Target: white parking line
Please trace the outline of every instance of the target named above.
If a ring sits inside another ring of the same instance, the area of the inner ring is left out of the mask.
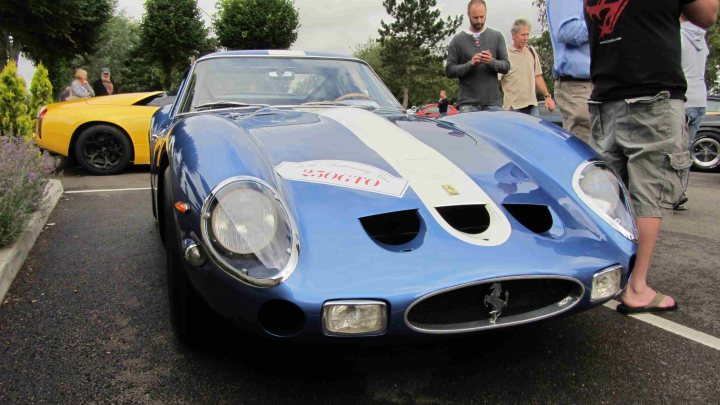
[[[143,188],[133,188],[111,189],[103,189],[87,190],[83,190],[65,191],[64,194],[70,194],[89,193],[110,192],[127,191],[150,190],[150,187],[147,187]]]
[[[627,315],[631,317],[668,331],[677,335],[705,345],[717,350],[720,350],[720,339],[684,326],[673,322],[661,317],[646,313],[641,314]],[[619,302],[614,300],[612,300],[604,304],[605,307],[615,310]]]

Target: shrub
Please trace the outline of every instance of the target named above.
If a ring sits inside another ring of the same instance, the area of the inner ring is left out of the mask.
[[[22,77],[17,74],[16,66],[13,61],[9,61],[0,74],[0,135],[9,135],[21,137],[30,137],[32,133],[32,119],[28,113],[27,96],[25,81]]]
[[[39,64],[36,69],[31,81],[30,92],[30,108],[29,113],[31,117],[35,117],[39,109],[44,106],[53,102],[53,89],[49,77],[48,70],[41,64]]]
[[[32,143],[19,138],[0,136],[0,247],[7,245],[15,239],[23,229],[31,214],[37,209],[43,198],[49,175],[53,172],[53,162],[46,152],[41,154]]]

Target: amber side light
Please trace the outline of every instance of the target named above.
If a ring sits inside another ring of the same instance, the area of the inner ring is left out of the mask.
[[[175,203],[175,209],[180,213],[185,213],[189,211],[189,207],[187,204],[187,203],[179,201]]]

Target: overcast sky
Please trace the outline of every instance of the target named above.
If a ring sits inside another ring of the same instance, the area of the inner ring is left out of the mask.
[[[364,43],[371,38],[377,38],[381,20],[391,21],[382,4],[382,0],[295,0],[294,3],[300,14],[300,27],[297,40],[291,47],[297,50],[352,54],[357,45]],[[486,0],[488,7],[487,25],[499,30],[509,39],[509,33],[513,20],[524,16],[533,23],[533,33],[538,34],[537,9],[531,5],[531,0]],[[461,29],[469,27],[466,14],[468,0],[437,0],[437,6],[441,11],[444,18],[451,15],[460,15],[464,17]],[[127,16],[140,20],[144,12],[144,0],[118,0],[118,10],[124,10]],[[216,12],[214,0],[198,0],[198,5],[203,12],[206,26],[210,26],[211,16]],[[33,69],[27,61],[21,61],[20,72],[29,83]]]

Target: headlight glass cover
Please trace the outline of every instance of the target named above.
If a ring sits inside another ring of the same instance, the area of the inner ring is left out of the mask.
[[[294,269],[298,255],[296,229],[284,205],[275,191],[266,183],[259,179],[246,177],[238,177],[224,181],[209,195],[204,204],[201,215],[201,232],[211,257],[219,266],[237,278],[251,285],[262,287],[270,287],[281,283],[287,279]]]
[[[634,212],[628,193],[623,183],[611,169],[603,161],[589,161],[578,167],[574,176],[573,185],[576,192],[583,202],[611,226],[630,240],[637,241],[637,231]]]
[[[343,301],[328,301],[323,305],[322,320],[324,332],[329,335],[363,335],[378,334],[384,332],[387,328],[387,305],[383,302],[379,301],[361,300],[353,300]]]
[[[598,272],[593,275],[592,283],[591,298],[593,302],[614,297],[620,290],[623,270],[622,266],[616,265]]]

